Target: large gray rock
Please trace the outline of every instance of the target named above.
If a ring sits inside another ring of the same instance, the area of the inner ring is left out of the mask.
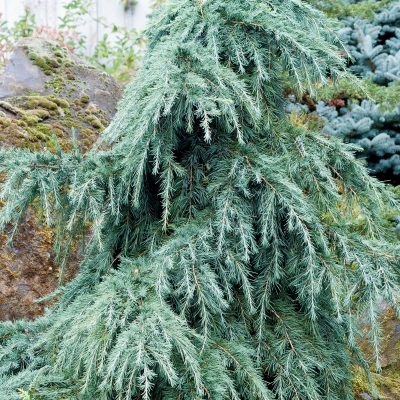
[[[54,148],[53,133],[57,136],[58,141],[64,150],[71,148],[71,132],[73,127],[82,151],[89,150],[102,130],[108,125],[116,110],[117,104],[122,94],[121,87],[114,78],[79,59],[56,43],[40,38],[25,38],[18,43],[4,72],[0,79],[0,145],[4,147],[27,147],[33,150],[39,150],[45,147],[50,149]]]
[[[73,127],[82,151],[89,150],[101,132],[110,122],[116,110],[117,103],[122,93],[121,87],[111,76],[95,69],[55,43],[39,38],[26,38],[19,42],[0,80],[0,146],[29,148],[34,151],[45,147],[51,151],[54,147],[53,135],[56,135],[59,143],[64,150],[71,148],[71,132]],[[53,260],[52,242],[54,237],[51,229],[38,224],[34,211],[30,210],[20,226],[19,232],[11,245],[7,243],[7,232],[0,232],[0,320],[14,320],[20,318],[34,318],[42,313],[47,304],[37,303],[33,300],[44,296],[56,289],[60,271],[58,266]],[[75,252],[69,261],[65,280],[70,279],[77,270],[79,255]]]
[[[8,63],[5,71],[0,80],[0,98],[4,98],[20,94],[28,91],[40,93],[44,88],[46,77],[42,71],[38,66],[33,65],[22,48],[16,48],[13,53],[11,58]]]
[[[23,38],[17,45],[11,56],[4,73],[0,78],[0,99],[16,96],[27,95],[34,93],[47,96],[53,94],[68,99],[73,99],[88,96],[88,102],[93,102],[111,118],[115,113],[117,103],[121,97],[121,87],[114,78],[104,72],[99,71],[56,43],[42,38]]]

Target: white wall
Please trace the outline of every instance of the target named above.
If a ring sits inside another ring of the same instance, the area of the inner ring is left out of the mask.
[[[67,4],[71,0],[0,0],[0,5],[1,21],[7,20],[11,24],[24,14],[24,7],[29,7],[35,14],[37,23],[54,27],[57,27],[59,22],[58,18],[64,15],[63,5]],[[120,0],[92,0],[93,4],[91,11],[91,16],[97,18],[104,17],[108,23],[129,28],[144,29],[146,22],[146,17],[150,12],[150,0],[138,0],[135,9],[133,11],[124,11],[124,7]],[[88,46],[87,51],[90,55],[94,45],[104,34],[104,30],[101,25],[88,18],[86,23],[76,29],[86,36]]]

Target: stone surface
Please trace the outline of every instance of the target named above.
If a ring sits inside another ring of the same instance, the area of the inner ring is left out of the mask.
[[[78,59],[56,43],[47,41],[41,38],[26,38],[19,43],[12,55],[4,73],[0,78],[0,147],[15,147],[29,148],[34,151],[46,148],[52,151],[54,147],[54,134],[62,148],[67,151],[72,147],[71,138],[74,131],[82,152],[89,150],[101,132],[108,125],[116,110],[117,103],[122,93],[120,86],[113,78]],[[19,230],[12,243],[8,244],[8,231],[0,233],[0,320],[12,320],[23,318],[31,319],[41,314],[50,303],[37,303],[33,301],[44,296],[55,290],[58,284],[59,267],[53,260],[53,234],[50,229],[39,224],[35,214],[31,209],[20,225]],[[65,280],[70,279],[77,271],[79,255],[75,252],[69,261]]]
[[[69,99],[76,99],[82,96],[88,97],[87,103],[92,102],[98,105],[106,114],[107,118],[111,118],[115,113],[117,103],[121,97],[121,87],[115,79],[109,75],[96,69],[92,66],[81,60],[64,48],[60,47],[57,43],[41,38],[23,38],[16,46],[3,74],[0,78],[0,99],[16,96],[27,95],[34,93],[46,96],[52,94]]]
[[[14,320],[20,318],[33,318],[42,312],[43,307],[50,303],[35,304],[34,300],[44,296],[54,290],[57,285],[57,275],[58,267],[49,256],[52,252],[52,239],[53,235],[50,229],[38,225],[34,214],[31,210],[24,219],[12,244],[7,244],[8,237],[6,233],[0,234],[0,320]]]
[[[5,71],[0,80],[0,98],[8,97],[30,91],[35,92],[39,92],[43,91],[46,78],[38,66],[33,65],[22,48],[16,48],[14,51],[12,56],[8,63]]]
[[[380,361],[382,369],[381,373],[376,373],[373,361],[374,359],[372,350],[369,343],[365,338],[360,344],[367,359],[371,361],[371,371],[378,393],[378,397],[373,397],[372,394],[368,394],[369,386],[366,380],[365,374],[360,370],[355,372],[355,386],[356,398],[361,399],[400,400],[400,337],[398,329],[400,325],[400,321],[395,314],[394,310],[386,304],[383,303],[376,306],[381,316],[382,332],[381,355]],[[367,335],[369,328],[365,323],[363,329],[364,336]],[[365,397],[366,394],[371,397]]]
[[[18,44],[10,59],[4,73],[0,78],[0,145],[8,147],[27,147],[32,150],[40,150],[45,147],[51,150],[55,147],[53,135],[56,136],[61,148],[67,150],[71,148],[71,133],[73,129],[82,151],[89,150],[102,130],[108,125],[116,110],[117,104],[122,94],[121,88],[115,79],[80,60],[56,43],[39,38],[24,38]]]

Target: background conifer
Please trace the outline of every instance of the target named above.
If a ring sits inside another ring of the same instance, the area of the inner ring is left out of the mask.
[[[347,0],[343,2],[327,2],[317,5],[325,8],[329,14],[339,18],[345,26],[337,32],[351,55],[347,62],[349,71],[363,78],[362,82],[368,93],[352,82],[341,81],[339,85],[320,87],[318,98],[324,101],[314,102],[309,99],[303,104],[298,104],[295,97],[291,95],[291,102],[288,106],[288,111],[303,119],[308,119],[303,113],[309,113],[312,121],[318,116],[324,125],[322,129],[325,134],[342,137],[346,141],[356,144],[361,147],[358,157],[367,160],[369,171],[383,181],[398,185],[400,181],[400,136],[398,132],[400,117],[399,103],[400,65],[399,25],[400,19],[400,1],[391,1]]]
[[[37,321],[0,324],[0,399],[18,399],[17,387],[33,399],[143,399],[160,400],[351,399],[350,373],[352,362],[367,366],[357,345],[358,317],[361,312],[371,327],[369,335],[376,352],[376,364],[379,369],[379,328],[375,304],[380,298],[397,307],[399,298],[398,248],[387,241],[388,232],[373,219],[384,202],[392,200],[381,184],[369,176],[363,166],[354,158],[352,145],[292,125],[285,119],[283,85],[290,81],[299,94],[344,74],[341,56],[336,47],[335,24],[301,0],[216,0],[210,1],[172,0],[161,7],[153,14],[148,32],[149,47],[140,72],[127,89],[117,115],[97,148],[84,156],[76,149],[72,153],[16,150],[0,151],[1,197],[5,202],[0,214],[0,223],[16,223],[31,203],[40,209],[49,225],[56,227],[58,256],[66,255],[68,244],[87,234],[87,247],[78,277],[62,289],[57,304]]]

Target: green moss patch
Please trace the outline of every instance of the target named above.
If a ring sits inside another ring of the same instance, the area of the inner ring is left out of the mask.
[[[56,43],[40,39],[26,41],[21,47],[33,65],[38,66],[47,77],[44,77],[44,89],[38,93],[20,91],[21,95],[15,95],[0,101],[0,140],[3,147],[24,147],[35,151],[46,148],[52,151],[55,147],[53,137],[56,137],[62,149],[67,150],[72,148],[72,129],[74,129],[76,138],[83,152],[88,151],[96,140],[101,131],[109,124],[110,113],[108,109],[103,111],[92,99],[93,85],[104,91],[107,75],[97,79],[95,73],[88,71],[92,68],[86,64],[74,59],[70,52]],[[114,102],[113,96],[119,91],[117,86],[110,95],[110,101]]]
[[[68,55],[68,51],[57,44],[51,46],[50,45],[45,48],[35,48],[30,45],[25,46],[25,50],[27,55],[30,60],[32,60],[32,64],[37,66],[47,75],[57,74],[60,68],[67,68],[73,65]]]
[[[96,140],[99,133],[109,124],[104,118],[103,112],[93,105],[82,104],[81,98],[71,104],[68,100],[54,95],[44,96],[33,95],[12,98],[7,101],[0,102],[0,140],[3,146],[28,148],[34,151],[40,150],[46,147],[51,151],[55,150],[53,135],[55,135],[62,149],[66,151],[72,149],[72,142],[71,129],[74,128],[82,151],[88,151]]]

